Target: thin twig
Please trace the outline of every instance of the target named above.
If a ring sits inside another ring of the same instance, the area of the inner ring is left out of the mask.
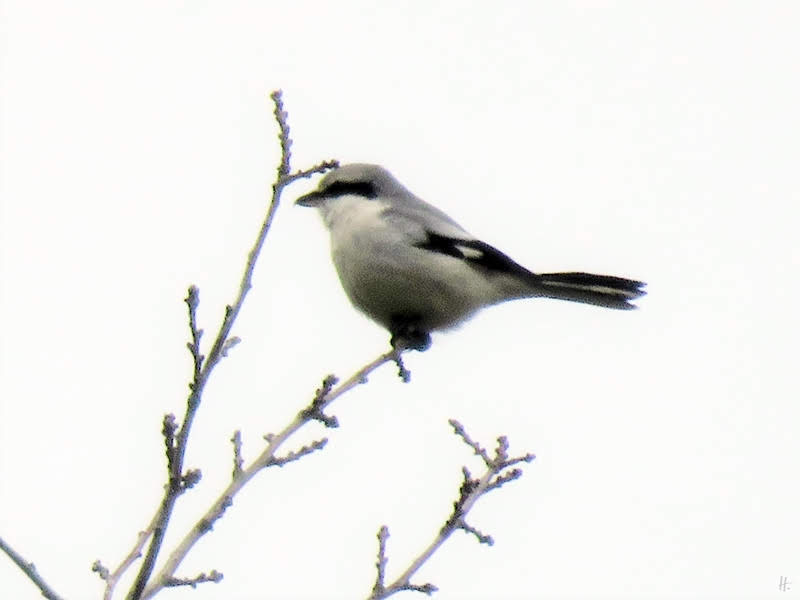
[[[491,546],[495,543],[492,536],[484,534],[480,531],[474,527],[468,524],[462,519],[458,526],[467,533],[471,533],[475,536],[479,543]]]
[[[328,375],[323,380],[321,387],[316,390],[314,398],[308,408],[304,409],[301,415],[306,418],[319,421],[328,428],[337,428],[339,424],[336,417],[324,414],[323,407],[323,402],[338,381],[334,375]]]
[[[189,308],[190,329],[192,340],[188,345],[193,358],[194,371],[183,421],[176,437],[172,460],[169,466],[169,481],[160,505],[159,516],[145,558],[134,583],[127,597],[128,600],[140,600],[151,577],[177,497],[185,490],[183,476],[184,460],[193,421],[201,400],[203,391],[210,375],[225,353],[235,342],[229,335],[252,284],[252,277],[255,266],[279,205],[283,189],[290,183],[301,177],[309,177],[315,173],[320,173],[338,164],[330,160],[308,170],[290,174],[291,143],[288,116],[283,106],[281,92],[277,90],[270,95],[276,109],[274,113],[279,126],[279,137],[281,148],[281,157],[277,180],[272,187],[273,192],[270,204],[254,244],[249,253],[234,303],[226,308],[221,324],[207,357],[200,355],[199,342],[202,332],[196,325],[196,311],[198,300],[197,288],[191,287],[186,301]]]
[[[315,419],[314,411],[310,410],[312,404],[320,412],[345,393],[361,384],[366,383],[368,375],[384,364],[396,361],[402,350],[393,349],[378,357],[360,369],[345,381],[334,387],[317,390],[310,406],[298,412],[294,420],[278,433],[264,436],[268,443],[263,452],[246,467],[242,471],[238,477],[232,480],[197,523],[184,537],[146,588],[142,596],[144,600],[151,598],[168,582],[174,578],[174,574],[191,549],[201,537],[210,531],[215,523],[232,503],[237,493],[261,470],[271,465],[276,465],[287,462],[292,453],[282,458],[276,457],[276,453],[287,440],[297,431]],[[324,445],[324,441],[318,441],[297,452],[305,454],[309,453]]]
[[[211,570],[208,574],[202,573],[192,578],[173,578],[165,583],[165,587],[173,587],[188,586],[194,589],[199,584],[209,582],[219,583],[223,578],[223,574],[215,570]]]
[[[385,588],[385,571],[388,560],[386,557],[386,545],[389,534],[388,526],[383,525],[378,532],[377,536],[379,543],[378,557],[377,558],[376,567],[377,571],[375,583],[373,587],[373,597],[384,592]]]
[[[42,595],[49,600],[62,600],[62,597],[57,594],[44,580],[39,574],[35,566],[32,562],[28,562],[0,537],[0,550],[4,551],[11,559],[40,590]]]
[[[328,441],[326,437],[319,440],[314,440],[311,444],[302,446],[298,451],[291,451],[286,455],[282,457],[274,457],[266,463],[267,467],[275,465],[281,467],[290,462],[296,461],[303,457],[316,451],[321,450],[326,446]]]
[[[415,591],[431,595],[437,588],[432,584],[428,583],[421,585],[411,584],[411,578],[421,567],[444,543],[454,531],[460,529],[475,536],[480,543],[493,545],[493,539],[467,523],[465,518],[478,499],[490,491],[520,476],[522,472],[517,468],[506,474],[501,472],[510,465],[533,460],[534,456],[530,453],[518,458],[509,459],[507,455],[508,443],[504,436],[498,437],[498,444],[493,458],[476,442],[469,437],[464,428],[459,422],[451,419],[450,423],[455,433],[486,463],[486,472],[478,479],[474,479],[466,467],[462,469],[464,478],[459,491],[459,498],[453,505],[453,510],[443,526],[430,544],[395,581],[388,585],[384,583],[386,562],[386,540],[388,536],[388,530],[384,525],[379,533],[378,574],[369,600],[381,600],[401,591]]]
[[[475,454],[481,457],[486,465],[489,466],[491,462],[487,451],[483,448],[475,441],[471,439],[459,422],[454,419],[450,419],[449,423],[453,428],[456,435],[462,438],[465,444],[472,448]]]
[[[113,572],[109,572],[98,559],[92,566],[92,570],[98,572],[100,576],[105,582],[105,588],[103,596],[103,600],[111,600],[116,586],[121,578],[127,570],[142,554],[142,549],[152,533],[159,516],[159,512],[157,511],[146,528],[138,533],[136,542],[131,550]]]
[[[241,474],[244,462],[242,455],[242,439],[240,430],[236,430],[233,435],[230,441],[232,442],[234,451],[234,464],[232,474],[233,480]]]

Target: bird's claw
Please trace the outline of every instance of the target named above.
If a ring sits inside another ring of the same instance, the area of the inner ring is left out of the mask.
[[[431,345],[431,337],[428,332],[420,329],[415,325],[407,323],[403,323],[392,327],[391,331],[392,335],[390,341],[392,347],[398,350],[412,349],[421,352],[426,351]]]

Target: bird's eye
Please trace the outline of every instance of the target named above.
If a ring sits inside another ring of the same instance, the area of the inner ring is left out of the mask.
[[[356,195],[368,198],[374,198],[378,195],[374,184],[367,181],[340,181],[334,182],[321,192],[328,197],[336,197],[344,195]]]

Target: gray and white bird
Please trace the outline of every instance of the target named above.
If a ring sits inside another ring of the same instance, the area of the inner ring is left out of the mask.
[[[630,301],[644,295],[644,282],[618,277],[577,272],[535,274],[495,248],[471,235],[442,211],[415,196],[381,166],[368,164],[349,164],[334,169],[322,177],[316,190],[297,199],[296,204],[318,209],[330,233],[332,258],[343,287],[352,304],[390,332],[392,346],[425,350],[430,346],[430,332],[456,327],[482,308],[512,299],[545,297],[625,310],[636,308]]]

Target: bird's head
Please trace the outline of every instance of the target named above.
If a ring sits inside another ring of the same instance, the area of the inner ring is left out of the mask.
[[[389,171],[378,165],[357,163],[341,166],[328,172],[320,181],[317,189],[298,198],[295,203],[301,206],[323,208],[323,205],[333,202],[340,198],[356,196],[363,199],[372,200],[380,196],[396,196],[404,190],[403,186],[397,181]]]

